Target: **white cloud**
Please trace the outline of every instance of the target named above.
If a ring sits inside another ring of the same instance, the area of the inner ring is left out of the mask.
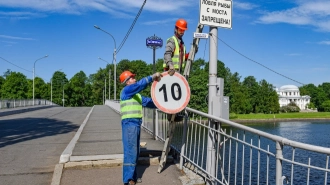
[[[22,9],[22,14],[29,14],[24,10],[29,9],[36,10],[40,12],[65,13],[63,14],[80,14],[87,11],[100,11],[108,13],[120,17],[130,17],[135,15],[136,11],[131,11],[134,9],[139,9],[145,0],[79,0],[19,0],[0,0],[0,7],[18,8]],[[144,6],[144,10],[156,12],[168,12],[172,13],[176,11],[182,11],[188,7],[196,7],[199,2],[192,0],[179,1],[175,0],[148,0]],[[15,14],[14,12],[10,12],[11,16]],[[18,14],[20,12],[15,12]],[[30,15],[33,16],[33,14]]]
[[[18,42],[6,41],[1,41],[1,42],[9,44],[16,44]]]
[[[17,37],[5,35],[0,35],[0,38],[10,39],[15,40],[36,40],[32,38]]]
[[[167,23],[173,24],[173,22],[174,22],[178,19],[163,19],[165,20],[150,21],[142,23],[142,24],[147,25],[160,25],[169,24]]]
[[[330,45],[330,41],[322,41],[320,42],[319,43],[319,44]]]
[[[243,3],[235,1],[233,3],[233,7],[236,8],[246,10],[250,10],[255,8],[259,6],[251,3]]]
[[[268,12],[264,13],[264,15],[259,18],[257,22],[265,24],[284,23],[298,25],[306,25],[315,27],[318,30],[323,31],[330,32],[330,1],[326,0],[318,0],[316,1],[299,1],[296,7],[279,11]]]
[[[301,54],[299,53],[291,53],[286,55],[290,56],[301,56]]]

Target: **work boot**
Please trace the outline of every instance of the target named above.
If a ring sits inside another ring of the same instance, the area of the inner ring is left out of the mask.
[[[124,185],[135,185],[136,184],[135,181],[131,180],[127,183],[124,183]],[[142,182],[142,181],[141,180],[141,182]]]

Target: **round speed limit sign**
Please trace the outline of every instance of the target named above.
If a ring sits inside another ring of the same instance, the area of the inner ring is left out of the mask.
[[[163,76],[159,82],[155,81],[153,83],[151,87],[151,96],[153,101],[157,108],[166,113],[173,114],[177,113],[184,109],[187,105],[189,103],[190,97],[190,90],[189,85],[186,79],[180,74],[176,72],[175,72],[173,76],[170,76],[167,72],[163,72],[162,74]]]

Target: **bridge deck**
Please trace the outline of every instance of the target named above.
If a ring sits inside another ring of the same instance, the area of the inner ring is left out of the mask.
[[[98,105],[94,107],[87,122],[82,131],[77,142],[74,147],[69,162],[65,163],[60,184],[64,185],[68,184],[73,185],[77,184],[81,185],[86,184],[111,184],[115,185],[122,184],[122,166],[121,168],[122,158],[121,125],[121,119],[119,114],[107,106]],[[141,142],[147,142],[146,147],[141,148],[141,151],[138,168],[138,177],[141,177],[143,181],[142,184],[182,184],[178,177],[182,175],[174,163],[168,164],[160,174],[157,173],[158,163],[157,159],[161,155],[161,151],[163,147],[163,143],[152,139],[151,135],[141,130]]]

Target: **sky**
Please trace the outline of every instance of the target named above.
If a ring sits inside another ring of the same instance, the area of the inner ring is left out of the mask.
[[[165,44],[166,39],[172,36],[176,20],[180,18],[186,19],[188,23],[188,29],[183,37],[188,52],[200,17],[199,0],[147,0],[141,13],[125,42],[123,41],[145,0],[20,0],[19,0],[0,0],[0,76],[8,69],[22,73],[32,80],[34,66],[36,76],[41,77],[45,82],[49,82],[54,72],[60,70],[66,73],[68,80],[81,70],[88,76],[95,73],[102,68],[113,61],[113,52],[116,46],[117,51],[116,59],[117,63],[122,59],[135,60],[143,60],[149,64],[153,62],[153,50],[146,47],[146,39],[154,35],[163,39]],[[299,87],[303,84],[311,84],[317,85],[330,81],[330,0],[324,0],[308,1],[304,0],[238,0],[232,2],[232,29],[218,27],[218,57],[232,73],[237,72],[241,77],[242,82],[246,76],[254,76],[258,82],[264,79],[278,88],[284,85],[295,85]],[[203,39],[200,43],[195,59],[199,58],[209,61],[209,40]],[[165,46],[156,50],[156,59],[163,58]],[[202,33],[209,33],[210,26],[205,25]],[[113,36],[94,28],[95,24]]]

